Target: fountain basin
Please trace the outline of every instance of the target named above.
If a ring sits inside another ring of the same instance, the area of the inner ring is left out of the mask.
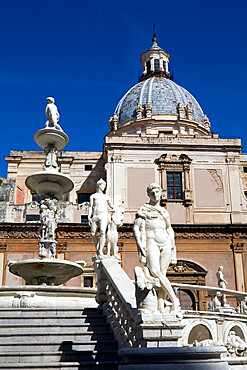
[[[32,191],[36,193],[41,196],[50,196],[55,197],[59,199],[66,193],[70,192],[73,189],[74,185],[71,179],[67,176],[59,172],[54,173],[46,171],[41,171],[32,174],[26,178],[25,185]]]
[[[22,277],[28,284],[35,285],[59,285],[63,284],[72,278],[81,275],[83,272],[83,268],[77,263],[65,260],[53,259],[29,259],[23,261],[13,262],[9,262],[9,271],[15,275]]]
[[[44,149],[49,145],[52,144],[58,149],[56,150],[60,150],[62,149],[68,144],[69,140],[68,136],[63,132],[59,130],[51,128],[47,127],[49,128],[42,129],[36,132],[34,136],[34,139],[39,146]]]
[[[84,288],[61,286],[38,286],[26,285],[24,286],[12,286],[14,287],[4,286],[0,286],[0,309],[10,308],[17,309],[17,315],[19,308],[37,308],[46,310],[49,309],[80,309],[83,307],[97,307],[98,305],[95,300],[96,292],[96,288]]]

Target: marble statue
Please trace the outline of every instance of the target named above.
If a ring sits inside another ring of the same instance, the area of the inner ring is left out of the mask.
[[[222,304],[220,300],[221,298],[221,294],[220,292],[216,292],[216,294],[211,297],[211,301],[208,304],[208,309],[209,311],[213,311],[217,310],[222,307]]]
[[[209,339],[204,339],[206,340],[203,340],[199,342],[196,340],[195,339],[192,345],[197,347],[212,346],[224,346],[224,343],[221,341]]]
[[[159,279],[154,277],[150,275],[150,272],[147,266],[139,267],[141,266],[136,266],[134,270],[135,274],[135,286],[136,294],[137,308],[146,311],[154,313],[158,311],[163,314],[170,313],[172,303],[165,300],[165,292],[161,287]]]
[[[117,246],[118,240],[118,229],[123,223],[124,215],[123,217],[124,211],[124,209],[120,207],[117,207],[113,212],[108,223],[107,230],[107,234],[106,255],[109,256],[113,256],[119,258],[118,251],[118,244]]]
[[[49,198],[41,199],[40,206],[40,228],[39,253],[40,257],[45,258],[43,257],[50,258],[55,258],[56,254],[56,249],[55,232],[57,225],[56,219],[57,211],[57,200]]]
[[[49,145],[45,147],[44,152],[45,150],[46,158],[43,167],[44,170],[47,171],[55,170],[58,171],[59,167],[57,161],[57,149],[54,145],[50,144]]]
[[[55,103],[55,99],[52,97],[48,97],[47,100],[48,103],[45,110],[45,113],[49,119],[47,120],[45,125],[47,129],[50,125],[51,128],[55,128],[61,131],[63,131],[61,127],[58,123],[60,116],[58,112],[57,107],[54,103]]]
[[[217,279],[219,288],[226,289],[226,286],[227,282],[224,278],[223,273],[223,266],[219,266],[218,270],[216,274]]]
[[[239,305],[236,309],[236,312],[242,314],[247,314],[247,296],[245,296],[244,299],[241,300]]]
[[[229,356],[246,356],[247,344],[247,343],[243,341],[240,337],[236,335],[235,331],[230,331],[227,337],[226,345],[227,351]]]
[[[166,276],[166,273],[170,263],[177,263],[174,236],[174,232],[171,226],[169,214],[165,209],[160,206],[161,192],[161,188],[158,184],[152,183],[147,188],[147,194],[150,199],[149,203],[143,205],[137,212],[134,224],[134,234],[136,241],[140,262],[143,266],[144,275],[147,277],[149,275],[153,278],[157,278],[160,284],[162,294],[159,295],[159,309],[162,313],[162,304],[164,307],[164,296],[168,295],[172,303],[171,310],[179,315],[180,307],[179,301],[174,292],[169,280]]]
[[[226,289],[226,286],[227,282],[224,278],[223,271],[223,266],[219,266],[218,270],[216,274],[218,284],[219,288]],[[221,301],[223,307],[226,306],[226,294],[222,294]]]
[[[106,231],[108,223],[110,219],[108,212],[108,206],[113,210],[114,208],[109,197],[104,192],[106,187],[106,183],[103,179],[99,179],[96,185],[96,192],[90,196],[90,200],[88,214],[88,221],[91,228],[91,234],[94,244],[96,248],[96,254],[99,256],[103,256],[103,252],[106,238]],[[100,233],[100,239],[98,239],[97,233],[98,229]]]

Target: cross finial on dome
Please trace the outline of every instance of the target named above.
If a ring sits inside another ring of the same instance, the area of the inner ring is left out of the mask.
[[[153,24],[153,36],[152,41],[153,43],[157,43],[157,40],[155,32],[155,24]]]

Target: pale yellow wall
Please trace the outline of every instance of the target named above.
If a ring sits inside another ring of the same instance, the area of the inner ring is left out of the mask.
[[[224,192],[224,188],[222,176],[222,170],[218,169],[217,170],[212,168],[212,169],[194,169],[195,189],[195,207],[225,207]]]

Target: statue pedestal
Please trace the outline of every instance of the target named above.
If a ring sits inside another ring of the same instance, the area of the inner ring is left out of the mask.
[[[56,150],[60,150],[62,149],[68,144],[69,140],[68,136],[62,131],[56,129],[50,128],[46,128],[40,130],[35,133],[34,138],[34,139],[39,146],[44,149],[49,145],[53,145],[58,149]]]

